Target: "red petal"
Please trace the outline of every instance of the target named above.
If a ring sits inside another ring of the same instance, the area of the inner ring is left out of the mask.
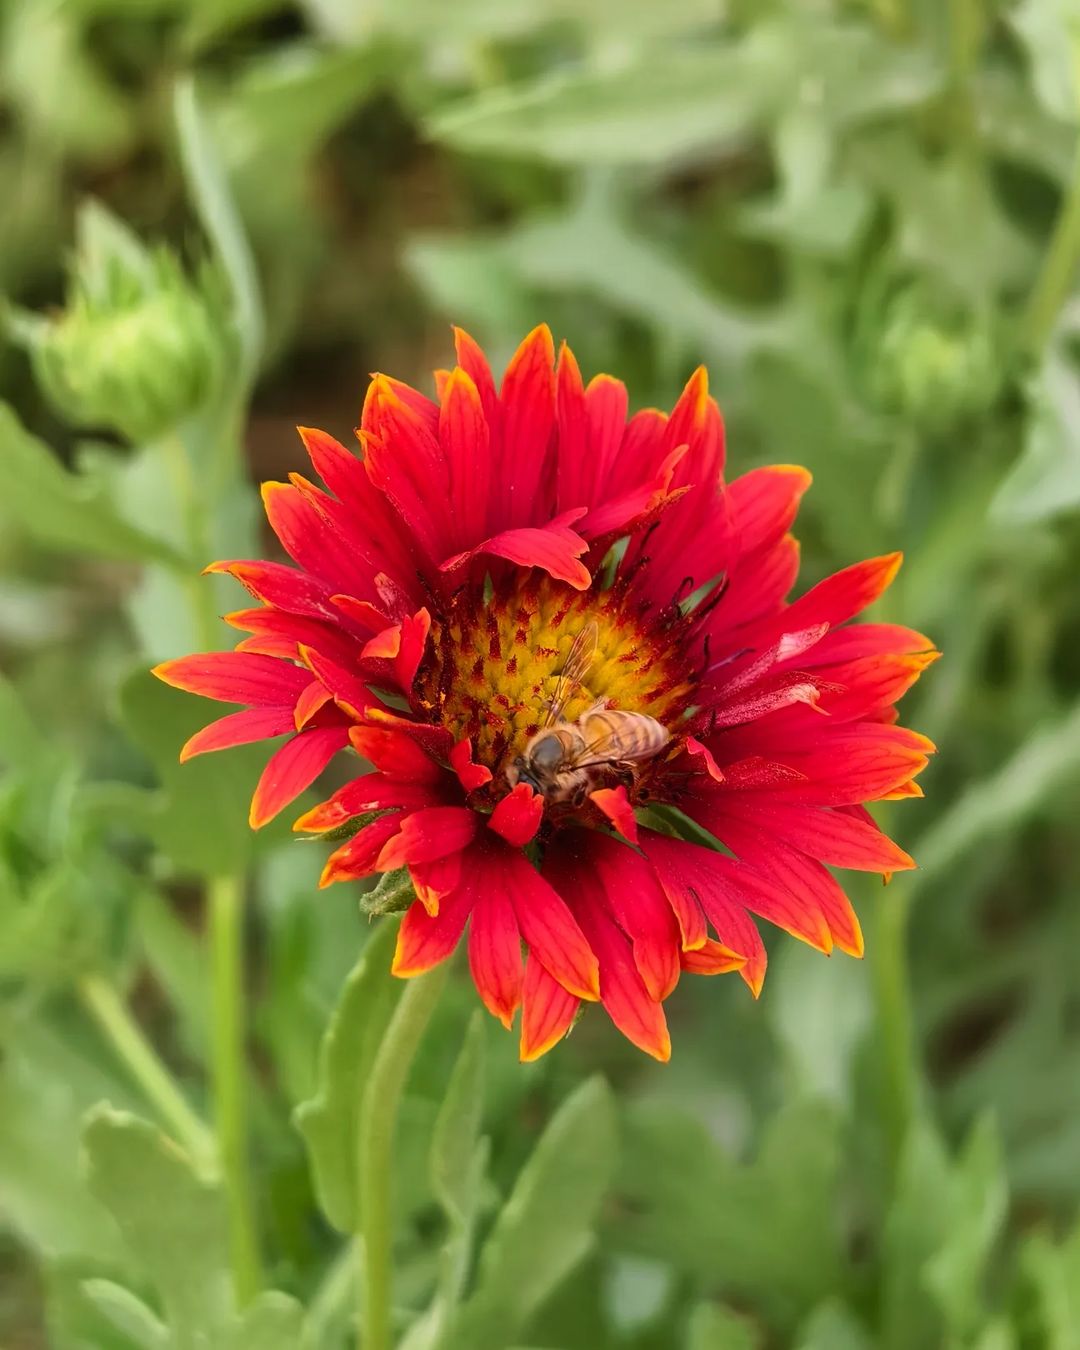
[[[859,613],[879,598],[895,578],[902,561],[902,553],[895,552],[852,565],[824,579],[791,606],[785,621],[789,618],[802,629],[824,622],[835,627]]]
[[[724,782],[725,778],[723,771],[718,766],[714,757],[708,747],[696,738],[689,735],[686,740],[686,749],[688,754],[693,757],[700,757],[706,773],[716,782]]]
[[[294,730],[302,731],[315,716],[331,699],[330,693],[319,680],[312,680],[297,699],[293,712]]]
[[[470,968],[474,983],[486,1008],[509,1029],[522,996],[523,977],[521,943],[513,907],[505,893],[485,884],[481,876],[475,889],[476,897],[471,919],[468,951]]]
[[[409,616],[402,620],[400,647],[394,662],[394,672],[399,686],[407,695],[411,692],[418,668],[423,658],[431,626],[431,616],[426,608],[421,608],[415,615]]]
[[[429,862],[412,864],[409,868],[410,875],[416,894],[430,914],[438,914],[443,899],[460,885],[463,868],[463,853],[456,853]]]
[[[539,1058],[567,1034],[573,1025],[580,1004],[579,1000],[564,989],[531,953],[526,961],[522,1002],[522,1017],[520,1047],[520,1057],[523,1062],[529,1062]]]
[[[726,507],[733,529],[735,545],[739,553],[745,554],[777,541],[789,530],[797,514],[800,500],[811,484],[812,476],[805,468],[793,465],[773,465],[753,470],[731,481],[725,489]]]
[[[512,530],[537,518],[539,502],[539,490],[544,481],[555,419],[554,343],[548,326],[542,323],[524,339],[507,367],[499,394],[503,414],[502,441],[504,451],[497,481],[502,493],[497,521]]]
[[[376,772],[360,776],[341,787],[327,800],[314,807],[295,821],[292,828],[296,831],[320,833],[337,828],[346,822],[366,812],[397,808],[416,810],[425,806],[439,804],[440,799],[430,784],[387,777]]]
[[[358,719],[364,718],[372,706],[381,706],[378,699],[369,691],[363,680],[312,648],[301,647],[301,656],[310,670],[324,686],[337,704],[348,716]]]
[[[466,737],[454,745],[449,756],[450,764],[466,792],[471,792],[483,786],[492,780],[493,775],[486,766],[475,764],[472,759],[473,749],[471,740]]]
[[[518,921],[519,929],[531,952],[569,992],[581,998],[595,1000],[599,995],[599,975],[597,959],[567,905],[553,887],[520,855],[507,850],[503,855],[507,884]]]
[[[422,809],[406,817],[402,824],[400,832],[385,844],[376,862],[376,870],[389,871],[407,864],[428,862],[462,851],[473,838],[479,826],[479,816],[469,808],[455,806],[436,806]]]
[[[329,599],[331,587],[308,573],[284,564],[260,561],[228,560],[213,563],[204,569],[205,574],[227,574],[239,581],[250,594],[264,603],[286,612],[318,619],[335,619],[334,611]]]
[[[478,391],[487,423],[494,438],[501,430],[501,411],[493,377],[487,361],[479,345],[462,329],[455,327],[453,331],[458,364],[470,377]]]
[[[488,821],[489,827],[514,847],[522,848],[533,839],[538,829],[543,815],[544,799],[525,783],[520,783],[497,803]]]
[[[757,803],[747,797],[725,798],[718,811],[708,813],[708,826],[726,843],[743,819],[765,835],[830,865],[874,872],[891,872],[915,868],[914,860],[874,825],[835,810],[792,805]]]
[[[292,707],[270,707],[250,709],[230,714],[211,723],[189,738],[181,750],[179,758],[182,763],[200,754],[276,737],[294,731]]]
[[[620,785],[614,788],[594,790],[588,794],[589,798],[612,823],[616,830],[632,844],[638,843],[638,828],[633,809],[624,786]]]
[[[488,424],[476,385],[467,372],[458,366],[450,375],[443,389],[439,428],[440,441],[450,471],[450,495],[452,522],[451,546],[459,549],[471,547],[486,537],[488,504],[490,493],[492,455]]]
[[[377,819],[359,831],[328,858],[319,882],[320,887],[325,887],[335,882],[369,876],[376,870],[375,864],[386,841],[400,830],[402,817],[400,812],[395,811]]]
[[[376,766],[381,772],[391,777],[426,783],[435,783],[444,776],[444,770],[409,736],[399,731],[361,725],[352,727],[349,734],[350,742],[359,754]]]
[[[490,554],[524,566],[541,568],[555,579],[564,581],[579,590],[587,589],[591,582],[591,576],[587,568],[578,560],[588,549],[588,542],[568,526],[585,512],[579,510],[556,517],[545,527],[525,527],[502,532],[471,549],[447,559],[439,566],[442,571],[453,572],[481,554]]]
[[[700,948],[684,952],[681,959],[682,969],[688,973],[708,976],[743,970],[747,959],[709,938]]]
[[[564,510],[591,505],[593,500],[596,467],[590,453],[588,425],[583,382],[577,362],[566,342],[561,345],[556,378],[558,434],[557,492],[559,509]]]
[[[399,929],[392,971],[395,976],[406,978],[424,973],[451,955],[459,942],[471,909],[472,895],[466,888],[459,888],[444,900],[437,916],[430,915],[421,901],[415,901],[404,916]]]
[[[335,590],[351,592],[356,588],[363,594],[370,586],[374,569],[350,545],[344,533],[334,525],[330,512],[332,501],[298,475],[293,483],[268,482],[262,483],[261,492],[267,519],[285,551],[306,573],[324,580]]]
[[[643,847],[673,905],[703,902],[703,891],[709,894],[708,916],[713,923],[722,943],[747,958],[741,973],[755,996],[759,995],[764,980],[767,957],[759,932],[742,903],[731,896],[722,884],[713,867],[713,860],[721,855],[684,841],[646,831],[643,840]]]
[[[897,625],[872,623],[861,623],[832,630],[814,649],[811,655],[801,660],[800,665],[836,664],[884,654],[907,654],[929,652],[934,648],[933,641],[914,630]]]
[[[614,839],[592,832],[581,848],[582,865],[594,869],[610,913],[631,943],[635,964],[650,997],[661,1002],[671,993],[678,981],[680,970],[681,933],[673,911],[651,865],[640,853]]]
[[[256,707],[278,707],[293,703],[310,681],[310,676],[302,668],[274,658],[254,654],[230,652],[213,652],[192,655],[165,662],[155,667],[152,673],[171,686],[223,702],[247,704]]]
[[[662,1005],[650,996],[632,958],[630,945],[620,930],[604,911],[602,905],[583,899],[576,906],[583,929],[599,959],[601,1001],[615,1025],[636,1046],[663,1063],[670,1059],[671,1044]]]
[[[333,756],[348,743],[347,730],[342,726],[310,729],[296,735],[275,752],[265,767],[252,799],[249,816],[250,827],[257,829],[266,824],[306,789],[319,775]]]

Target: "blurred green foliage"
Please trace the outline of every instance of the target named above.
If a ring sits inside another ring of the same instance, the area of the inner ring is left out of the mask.
[[[684,981],[669,1005],[677,1053],[668,1069],[641,1060],[596,1017],[535,1067],[452,984],[407,1090],[398,1158],[397,1310],[407,1350],[1073,1350],[1080,1345],[1080,859],[1075,828],[1080,800],[1080,287],[1080,10],[1074,0],[87,0],[5,0],[0,6],[0,285],[6,297],[0,363],[0,664],[0,1342],[14,1350],[344,1347],[352,1343],[355,1128],[366,1066],[398,991],[382,976],[389,921],[372,931],[348,894],[318,895],[319,847],[245,829],[258,755],[241,750],[179,768],[174,753],[204,712],[144,674],[154,660],[227,642],[228,583],[197,575],[210,558],[261,553],[252,480],[299,467],[297,420],[347,437],[371,368],[419,383],[448,358],[448,320],[467,325],[499,361],[543,317],[572,342],[583,367],[625,377],[636,405],[669,404],[691,367],[705,360],[728,423],[732,471],[795,460],[817,476],[801,520],[805,578],[898,546],[909,556],[887,614],[931,633],[947,654],[904,711],[941,745],[922,800],[889,811],[889,824],[924,866],[887,890],[855,884],[869,939],[864,964],[769,940],[774,964],[759,1005],[734,981]],[[266,1292],[241,1307],[230,1285],[227,1205],[204,1150],[211,1034],[203,893],[216,877],[244,873],[252,1153]]]

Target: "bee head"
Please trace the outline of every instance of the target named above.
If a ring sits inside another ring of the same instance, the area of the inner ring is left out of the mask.
[[[531,771],[523,756],[517,756],[505,774],[511,787],[523,782],[529,786],[533,792],[543,795],[540,783]]]

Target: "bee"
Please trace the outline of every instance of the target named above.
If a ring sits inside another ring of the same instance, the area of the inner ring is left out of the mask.
[[[531,739],[506,772],[511,787],[523,781],[548,802],[580,805],[590,791],[615,781],[632,781],[636,767],[660,753],[670,743],[671,735],[657,719],[647,715],[607,707],[605,700],[598,701],[575,721],[564,721],[561,715],[574,690],[580,686],[595,657],[598,633],[596,623],[590,623],[576,635],[548,704],[544,725]]]

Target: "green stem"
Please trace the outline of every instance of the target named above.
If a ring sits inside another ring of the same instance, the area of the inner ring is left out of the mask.
[[[188,1103],[173,1077],[158,1056],[114,986],[98,973],[81,976],[77,986],[78,997],[148,1100],[155,1108],[165,1125],[200,1167],[209,1168],[216,1158],[216,1146],[213,1134]]]
[[[247,1085],[243,1007],[243,888],[239,878],[229,876],[212,879],[207,885],[212,983],[212,1073],[218,1146],[228,1201],[230,1221],[230,1251],[236,1297],[242,1307],[258,1291],[262,1283],[252,1184],[248,1156]]]
[[[446,961],[430,972],[410,980],[398,1003],[363,1089],[358,1135],[358,1171],[360,1231],[360,1320],[364,1350],[392,1350],[391,1309],[393,1222],[392,1191],[392,1163],[398,1111],[406,1080],[424,1031],[437,1004],[449,971]]]
[[[895,1167],[916,1109],[919,1078],[915,1034],[911,1005],[908,960],[908,930],[912,896],[902,881],[892,883],[880,901],[872,941],[868,943],[878,1026],[882,1112],[891,1159]]]
[[[1078,152],[1070,182],[1038,277],[1031,293],[1022,322],[1022,334],[1025,347],[1031,354],[1040,355],[1048,342],[1059,314],[1071,290],[1080,257],[1080,152]]]
[[[948,99],[955,138],[960,141],[970,140],[974,131],[975,119],[971,95],[971,82],[978,57],[983,30],[982,0],[949,0],[949,49],[950,85]]]
[[[304,1350],[319,1350],[328,1344],[337,1344],[343,1335],[352,1301],[358,1255],[359,1241],[354,1239],[344,1243],[325,1273],[310,1301],[305,1326]]]

